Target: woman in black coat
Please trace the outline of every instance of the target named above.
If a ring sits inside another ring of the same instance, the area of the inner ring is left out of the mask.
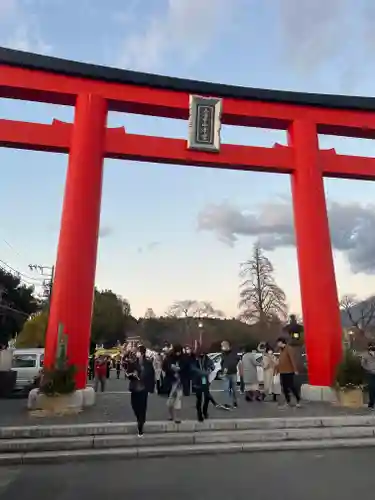
[[[131,393],[131,405],[137,421],[138,435],[139,437],[143,436],[144,425],[146,421],[148,394],[154,392],[155,384],[155,375],[152,361],[146,358],[146,347],[142,345],[138,347],[136,359],[129,361],[126,367],[126,375],[129,379],[129,390]]]
[[[191,364],[192,385],[196,396],[196,405],[198,421],[202,422],[208,418],[208,406],[210,401],[215,407],[219,406],[210,393],[210,375],[214,368],[214,362],[200,349],[198,349],[194,359]]]

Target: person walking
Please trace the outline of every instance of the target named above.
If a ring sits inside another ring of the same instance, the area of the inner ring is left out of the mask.
[[[129,380],[129,390],[131,394],[131,406],[137,421],[138,436],[142,438],[144,431],[144,426],[146,422],[148,394],[154,392],[155,384],[155,375],[152,361],[146,358],[146,347],[142,345],[137,347],[136,358],[131,360],[127,364],[127,368],[126,375]]]
[[[277,360],[271,347],[267,344],[266,350],[263,356],[263,362],[262,360],[264,379],[264,393],[265,397],[271,396],[273,401],[276,402],[278,397],[281,393],[280,379],[280,375],[276,373],[277,369]]]
[[[115,364],[116,371],[116,375],[117,379],[120,379],[121,367],[121,359],[119,355],[116,359]]]
[[[162,358],[160,353],[156,352],[153,358],[153,365],[155,374],[156,386],[157,394],[159,395],[161,394],[162,382]]]
[[[238,365],[238,372],[240,380],[240,393],[242,396],[245,392],[245,387],[243,375],[243,365],[242,361],[243,355],[244,354],[242,351]]]
[[[175,345],[170,353],[166,357],[163,364],[163,370],[165,373],[166,385],[170,388],[168,394],[167,405],[169,413],[169,420],[173,421],[177,424],[181,423],[180,413],[182,408],[183,389],[181,379],[182,357],[182,347],[179,345]]]
[[[112,364],[111,358],[108,355],[106,362],[106,378],[109,379],[110,379],[111,368]]]
[[[279,360],[276,369],[280,376],[281,387],[286,401],[286,406],[291,406],[291,395],[292,393],[296,400],[296,407],[300,408],[300,393],[295,382],[295,375],[298,375],[298,371],[294,355],[293,348],[290,346],[285,338],[280,337],[277,342],[278,347],[280,350]]]
[[[259,401],[260,397],[258,373],[257,369],[258,365],[256,358],[250,346],[245,347],[245,352],[242,358],[242,368],[244,385],[245,397],[246,401],[250,402],[256,399]]]
[[[214,363],[199,346],[196,351],[195,355],[192,359],[191,364],[191,370],[192,384],[196,398],[196,402],[197,418],[199,422],[202,422],[208,418],[208,407],[210,402],[217,407],[217,404],[210,392],[210,375],[214,368]]]
[[[94,370],[95,372],[94,389],[97,393],[100,385],[101,392],[105,391],[106,382],[107,366],[106,358],[104,356],[100,356],[96,359],[95,364],[95,366]]]
[[[96,355],[92,354],[89,359],[88,370],[88,377],[90,381],[95,378],[95,356]]]
[[[180,373],[183,392],[184,397],[190,396],[191,391],[192,387],[191,372],[191,364],[194,358],[190,346],[186,346],[183,351],[182,355],[181,364],[181,371]]]
[[[375,344],[371,342],[368,346],[368,351],[362,358],[362,366],[366,372],[368,381],[368,394],[369,396],[368,407],[370,410],[374,410],[375,404]]]
[[[223,406],[227,409],[232,407],[237,408],[238,405],[237,400],[237,368],[240,358],[235,350],[234,351],[228,341],[223,341],[221,345],[222,353],[222,360],[221,365],[225,387],[225,389],[232,404],[226,404]]]

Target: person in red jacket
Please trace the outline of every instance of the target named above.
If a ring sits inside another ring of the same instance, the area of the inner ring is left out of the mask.
[[[107,375],[107,361],[105,357],[104,356],[100,356],[96,359],[95,364],[95,382],[94,386],[95,392],[97,392],[99,388],[99,384],[102,392],[106,391],[105,390],[106,381]]]

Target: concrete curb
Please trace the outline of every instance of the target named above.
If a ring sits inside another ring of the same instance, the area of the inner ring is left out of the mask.
[[[52,452],[25,453],[0,454],[0,465],[45,464],[77,461],[100,460],[106,459],[110,460],[119,459],[151,458],[173,456],[206,455],[229,453],[243,453],[274,451],[311,450],[352,448],[366,448],[375,447],[375,438],[366,439],[335,439],[317,440],[256,443],[214,444],[195,445],[191,446],[187,445],[170,447],[163,446],[151,447],[112,448],[96,450],[79,450]]]
[[[97,450],[121,448],[173,447],[203,445],[224,445],[254,443],[281,443],[287,441],[299,441],[337,439],[352,439],[375,438],[375,427],[342,427],[336,428],[330,427],[322,428],[260,430],[212,431],[183,433],[147,434],[141,439],[134,435],[104,435],[71,437],[20,439],[6,439],[0,440],[0,454],[15,453],[29,453],[73,451],[80,450]]]
[[[251,419],[215,419],[201,423],[194,421],[184,421],[180,424],[162,421],[163,422],[151,421],[146,424],[146,432],[150,434],[213,431],[263,430],[280,429],[328,428],[337,427],[375,427],[375,415],[361,415],[352,416],[324,417],[257,418]],[[0,427],[0,440],[6,439],[55,438],[59,437],[64,438],[82,436],[87,436],[135,434],[136,430],[135,424],[131,422],[118,423],[95,423],[71,425],[50,425],[15,427]]]

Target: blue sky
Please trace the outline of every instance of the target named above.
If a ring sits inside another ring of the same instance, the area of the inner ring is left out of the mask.
[[[374,33],[375,9],[373,0],[358,0],[355,7],[345,0],[181,0],[0,0],[0,45],[83,61],[190,78],[249,86],[316,92],[374,95]],[[102,210],[102,235],[99,245],[97,285],[109,288],[129,299],[134,313],[140,316],[149,306],[161,314],[174,300],[191,299],[209,300],[228,315],[237,315],[239,263],[250,257],[254,234],[240,234],[233,246],[218,239],[218,230],[199,230],[199,216],[210,206],[220,207],[224,203],[241,213],[262,214],[269,204],[288,204],[290,200],[289,176],[284,176],[115,161],[106,161]],[[67,157],[59,155],[0,149],[1,180],[0,202],[3,215],[0,225],[0,259],[29,276],[28,263],[53,264],[55,260]],[[339,293],[355,293],[362,297],[374,293],[374,266],[354,269],[348,252],[338,249],[334,252]],[[125,125],[128,132],[186,138],[188,124],[159,118],[110,113],[109,126]],[[325,183],[328,203],[365,207],[372,216],[375,187],[371,182],[330,180]],[[268,253],[275,266],[277,282],[285,289],[292,312],[301,310],[295,248],[281,246]],[[54,118],[71,121],[74,113],[70,108],[1,100],[0,117],[47,123]],[[274,142],[285,142],[285,133],[223,126],[222,141],[242,144],[272,146]],[[320,147],[334,147],[341,153],[375,156],[373,142],[348,139],[323,138]]]

